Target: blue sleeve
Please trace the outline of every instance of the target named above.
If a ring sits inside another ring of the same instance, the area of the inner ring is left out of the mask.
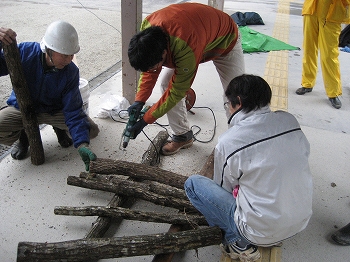
[[[62,98],[63,106],[63,111],[65,118],[66,124],[72,137],[73,143],[76,148],[81,144],[90,142],[89,134],[90,126],[87,116],[83,110],[83,103],[79,88],[79,70],[70,70],[70,68],[67,68],[70,76],[67,82],[67,86],[64,93]],[[75,66],[72,62],[68,67]]]

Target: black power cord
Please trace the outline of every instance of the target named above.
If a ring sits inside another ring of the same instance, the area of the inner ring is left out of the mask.
[[[210,139],[205,141],[203,140],[198,139],[198,136],[202,129],[200,126],[196,125],[191,126],[191,130],[193,131],[193,136],[194,140],[199,142],[202,143],[210,143],[214,138],[216,134],[216,119],[214,111],[211,108],[207,107],[193,107],[191,108],[200,109],[208,109],[212,112],[214,124],[213,133]],[[127,110],[121,110],[118,112],[116,112],[119,118],[123,120],[120,120],[116,119],[113,113],[116,111],[112,109],[109,115],[112,120],[116,122],[121,123],[126,125],[127,123],[128,117],[126,118],[122,116],[121,115],[122,112],[127,112]],[[142,132],[145,136],[151,143],[154,147],[157,153],[156,162],[156,164],[160,163],[160,153],[157,149],[153,142],[148,136],[144,130],[142,130]],[[159,126],[168,132],[168,131],[167,127],[170,125],[164,125],[157,122],[153,123]],[[198,129],[195,132],[194,129]],[[170,133],[169,136],[171,137]]]

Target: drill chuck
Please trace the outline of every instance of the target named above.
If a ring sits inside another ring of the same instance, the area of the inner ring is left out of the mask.
[[[126,148],[128,144],[128,143],[129,142],[124,140],[122,145],[124,149],[125,148]],[[128,138],[128,140],[129,140],[129,139]]]

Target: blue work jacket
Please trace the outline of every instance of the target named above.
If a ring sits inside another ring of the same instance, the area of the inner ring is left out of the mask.
[[[56,70],[45,70],[43,64],[43,53],[39,43],[33,42],[23,42],[18,45],[24,75],[36,113],[46,113],[54,115],[56,113],[62,111],[65,118],[65,124],[67,125],[75,147],[78,147],[81,143],[90,143],[89,134],[90,125],[87,117],[82,108],[83,103],[79,88],[79,70],[75,64],[71,63],[62,69]],[[0,77],[9,74],[6,64],[3,52],[0,53]],[[19,106],[13,89],[11,94],[7,101],[8,105],[19,109]]]

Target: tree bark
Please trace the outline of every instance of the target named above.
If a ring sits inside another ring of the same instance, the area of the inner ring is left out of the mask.
[[[173,172],[161,169],[157,167],[147,166],[141,164],[119,160],[103,159],[100,158],[95,161],[90,162],[90,173],[109,174],[113,174],[129,176],[133,178],[151,180],[159,182],[168,185],[183,189],[185,180],[187,179],[187,176],[180,175]]]
[[[92,223],[92,227],[91,228],[85,237],[85,238],[89,239],[90,238],[102,238],[109,228],[112,222],[112,218],[110,217],[102,216],[104,217],[98,217],[95,222]],[[112,208],[121,206],[125,208],[127,207],[131,207],[133,203],[132,200],[134,199],[129,199],[125,197],[122,197],[116,194],[115,194],[109,203],[108,202],[107,208]],[[114,224],[118,225],[121,223],[122,219],[117,219],[119,220],[113,220]]]
[[[115,184],[124,183],[129,184],[128,188],[132,188],[134,186],[138,186],[143,189],[157,194],[169,197],[173,197],[185,200],[187,201],[188,199],[185,193],[184,189],[181,189],[163,184],[158,182],[147,180],[143,180],[139,182],[131,180],[126,180],[124,176],[116,175],[104,175],[92,173],[80,172],[80,178],[89,179],[98,182],[98,181],[107,182],[111,182]]]
[[[190,225],[195,227],[199,226],[208,225],[205,219],[202,215],[197,215],[178,213],[176,214],[172,213],[150,212],[131,210],[127,208],[115,207],[116,208],[98,206],[76,207],[72,207],[58,206],[60,207],[55,207],[54,212],[57,215],[85,216],[98,216],[116,218],[121,218],[129,220],[135,220],[139,221],[159,223],[178,224]]]
[[[142,199],[159,205],[171,207],[178,209],[182,212],[185,208],[187,212],[188,211],[194,211],[196,210],[188,200],[186,200],[175,198],[171,198],[150,192],[142,185],[130,185],[130,181],[125,180],[117,184],[110,182],[95,181],[88,179],[80,178],[72,176],[67,177],[67,184],[81,187],[110,192],[117,193],[123,195]]]
[[[40,132],[37,119],[35,112],[35,107],[32,102],[30,93],[27,87],[27,84],[24,75],[19,52],[16,41],[13,41],[13,43],[9,45],[3,45],[5,59],[10,76],[11,81],[19,106],[21,113],[23,125],[29,141],[31,156],[31,160],[32,164],[36,165],[40,165],[44,163],[45,159]]]
[[[142,158],[141,164],[152,166],[157,166],[160,162],[160,153],[159,153],[161,148],[165,143],[169,136],[168,132],[166,131],[160,131],[151,143]]]
[[[215,149],[214,149],[207,159],[206,163],[205,163],[200,172],[200,174],[206,177],[213,179],[214,169],[214,153]]]
[[[214,149],[207,159],[206,163],[204,165],[199,173],[202,175],[212,179],[213,178],[214,164]],[[171,262],[174,255],[174,253],[168,253],[166,254],[159,254],[155,256],[154,257],[152,261],[153,262]],[[181,231],[186,230],[185,225],[180,225],[174,224],[170,227],[168,232],[177,232]]]
[[[94,259],[101,259],[136,256],[151,255],[163,253],[180,252],[185,250],[194,249],[205,246],[218,245],[221,241],[221,230],[217,227],[207,227],[203,228],[174,233],[167,233],[148,235],[114,238],[84,239],[53,243],[20,242],[18,245],[17,262],[26,262],[43,261],[47,262],[56,261],[84,261]]]
[[[168,137],[168,133],[164,131],[160,131],[157,135],[143,157],[141,163],[145,165],[152,165],[152,163],[157,163],[156,157],[159,156],[158,153],[162,145],[164,144]],[[109,228],[112,222],[111,218],[107,217],[98,217],[92,226],[90,230],[86,236],[86,238],[103,237]],[[115,194],[112,199],[108,204],[107,207],[128,207],[128,208],[132,206],[135,200],[131,197],[125,197]],[[113,223],[115,227],[119,227],[123,219],[119,219]],[[89,162],[92,163],[93,161]]]
[[[157,254],[153,257],[152,262],[171,262],[173,257],[174,257],[175,253],[176,252],[173,252],[169,253],[165,253]],[[175,233],[183,231],[187,229],[185,225],[173,224],[169,227],[168,233]]]

